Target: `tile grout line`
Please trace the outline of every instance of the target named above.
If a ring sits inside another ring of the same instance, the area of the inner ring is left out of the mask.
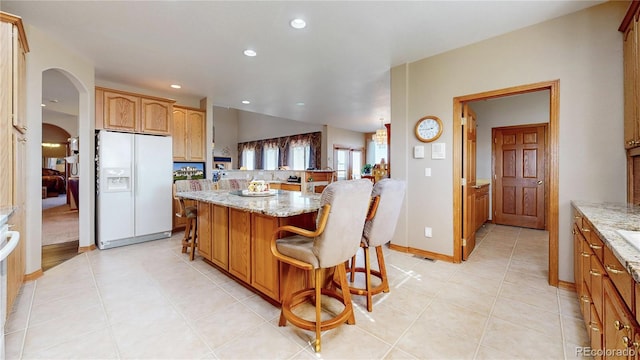
[[[35,280],[34,283],[33,289],[29,305],[29,309],[25,325],[25,330],[23,336],[21,347],[19,354],[19,359],[22,359],[23,357],[27,334],[29,330],[29,323],[30,321],[33,304],[35,297],[35,293],[37,286],[37,280]],[[4,333],[3,336],[5,336]]]
[[[106,309],[102,295],[98,286],[97,282],[91,261],[90,262],[89,256],[87,252],[82,255],[84,255],[96,290],[105,319],[107,323],[107,326],[111,340],[113,345],[118,359],[122,359],[118,345],[115,336],[113,328]]]
[[[512,261],[522,228],[519,228],[518,233],[516,236],[516,240],[514,243],[513,248],[509,257],[509,261],[505,270],[497,292],[487,318],[485,325],[483,329],[475,351],[473,357],[475,359],[477,358],[488,328],[492,318],[496,303],[500,294]]]

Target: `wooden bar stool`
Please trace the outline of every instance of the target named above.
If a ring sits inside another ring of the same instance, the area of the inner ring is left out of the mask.
[[[174,199],[179,203],[179,212],[175,214],[178,217],[182,217],[186,219],[186,224],[184,236],[182,240],[182,253],[187,253],[187,250],[190,249],[189,253],[191,262],[195,259],[195,252],[197,245],[197,206],[186,206],[183,198],[177,196],[178,193],[186,191],[204,191],[214,189],[215,185],[210,179],[199,179],[197,180],[176,180],[173,186],[173,191]]]
[[[350,293],[358,295],[365,295],[367,299],[367,311],[372,312],[372,296],[384,292],[389,292],[389,288],[382,246],[391,240],[394,235],[405,193],[405,182],[393,179],[383,179],[375,183],[372,194],[372,201],[367,219],[364,226],[360,245],[363,249],[365,261],[365,268],[356,266],[356,255],[352,257],[349,270],[351,283],[355,281],[355,272],[365,273],[365,288],[360,288],[350,285]],[[369,248],[375,248],[379,270],[371,269]],[[380,279],[380,284],[372,288],[371,281],[372,275]]]
[[[283,226],[276,229],[271,242],[271,251],[278,260],[301,269],[314,272],[314,286],[291,293],[291,281],[293,277],[285,275],[283,293],[282,307],[279,326],[285,326],[287,321],[297,327],[315,332],[314,350],[318,353],[321,349],[321,332],[338,326],[345,322],[355,325],[355,319],[345,269],[345,262],[355,254],[358,249],[371,195],[372,183],[365,179],[333,182],[326,187],[321,196],[321,208],[318,215],[315,232],[292,226]],[[322,295],[336,299],[344,305],[343,312],[330,319],[321,321],[322,306],[321,301]],[[306,301],[313,299],[315,307],[315,321],[308,320],[294,314],[292,309]],[[323,269],[335,268],[334,278],[338,281],[341,293],[331,289],[323,288]],[[295,234],[284,238],[278,238],[283,231]]]

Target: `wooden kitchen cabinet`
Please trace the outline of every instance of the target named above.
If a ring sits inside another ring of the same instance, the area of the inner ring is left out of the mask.
[[[282,190],[295,191],[301,191],[301,184],[295,183],[282,183],[280,186],[281,191]]]
[[[229,263],[228,269],[229,273],[246,283],[251,283],[251,227],[250,225],[251,217],[249,212],[231,208],[229,208]]]
[[[605,279],[603,283],[604,312],[603,328],[604,332],[604,347],[611,356],[607,356],[608,359],[627,359],[633,347],[633,341],[637,327],[637,324],[622,300],[619,295],[613,283],[609,279]]]
[[[640,146],[640,114],[638,97],[640,96],[640,57],[639,26],[638,19],[640,12],[640,7],[636,1],[630,3],[629,9],[619,29],[623,34],[623,60],[624,82],[624,144],[627,149]]]
[[[212,238],[211,234],[214,231],[212,221],[213,204],[201,202],[197,202],[197,245],[198,253],[204,258],[211,261]]]
[[[150,134],[161,135],[171,135],[173,100],[159,98],[116,90],[96,87],[95,101],[96,101],[95,125],[96,129],[101,129]]]
[[[21,18],[4,12],[0,12],[0,144],[4,145],[3,150],[0,154],[0,165],[3,170],[0,174],[0,205],[14,208],[13,214],[9,217],[8,222],[11,229],[19,232],[21,239],[14,251],[6,259],[7,268],[6,277],[7,281],[6,294],[7,301],[5,310],[9,314],[24,280],[26,266],[25,257],[26,249],[25,245],[28,240],[26,224],[26,196],[27,190],[25,182],[27,166],[26,152],[27,134],[25,111],[26,87],[25,68],[25,55],[29,50]]]
[[[489,218],[489,184],[484,184],[478,186],[476,190],[475,197],[475,226],[476,230],[480,228]]]
[[[218,266],[225,270],[229,270],[229,208],[227,207],[213,204],[212,224],[213,226],[211,233],[211,261]]]
[[[206,118],[206,112],[202,110],[178,106],[173,106],[173,155],[174,161],[206,161],[205,149],[206,141],[206,134],[205,130]]]

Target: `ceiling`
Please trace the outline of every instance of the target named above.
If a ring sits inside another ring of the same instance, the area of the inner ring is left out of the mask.
[[[11,1],[1,0],[0,9],[21,16],[26,24],[36,27],[95,64],[96,78],[140,88],[201,98],[208,97],[213,104],[295,120],[360,131],[372,131],[380,126],[380,118],[390,122],[390,68],[427,57],[586,8],[605,1],[299,1]],[[295,30],[288,23],[295,18],[302,18],[308,23],[305,29]],[[42,91],[55,99],[55,84],[49,81],[51,88]],[[245,48],[257,51],[255,58],[242,55]],[[170,83],[183,85],[181,90],[170,89]],[[241,100],[250,100],[250,105],[241,104]]]

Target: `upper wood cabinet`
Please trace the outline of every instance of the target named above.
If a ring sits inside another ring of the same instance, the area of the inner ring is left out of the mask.
[[[640,105],[638,99],[640,92],[640,51],[639,30],[640,2],[634,0],[630,5],[629,9],[619,29],[623,33],[624,69],[624,145],[627,149],[640,146]]]
[[[96,129],[103,129],[152,134],[163,135],[171,135],[172,115],[173,105],[174,101],[166,99],[151,97],[143,95],[96,87],[96,112],[95,116],[96,120]]]
[[[173,144],[173,157],[175,161],[206,161],[205,149],[206,137],[205,130],[206,116],[206,112],[202,110],[178,106],[173,106],[173,128],[172,132]]]
[[[21,18],[4,12],[0,12],[0,144],[4,145],[0,156],[0,166],[3,170],[0,174],[0,206],[6,206],[15,209],[8,221],[10,227],[14,230],[19,232],[21,237],[17,247],[8,256],[6,262],[6,293],[1,294],[7,298],[5,313],[10,313],[14,302],[19,292],[24,279],[25,271],[25,245],[28,241],[28,233],[26,225],[26,198],[27,190],[25,182],[26,172],[28,167],[26,153],[27,148],[25,106],[26,93],[25,70],[25,54],[29,50]]]

